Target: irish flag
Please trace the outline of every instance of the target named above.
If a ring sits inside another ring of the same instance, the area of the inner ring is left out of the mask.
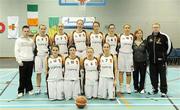
[[[38,26],[38,5],[34,4],[28,4],[27,7],[27,24],[30,26]]]

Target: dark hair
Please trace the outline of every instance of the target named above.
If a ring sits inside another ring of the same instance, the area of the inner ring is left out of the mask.
[[[59,47],[58,45],[52,45],[51,48],[52,51],[53,47],[54,47],[58,48],[59,51]]]
[[[28,25],[24,25],[22,28],[23,31],[24,28],[28,28],[29,30],[29,26]]]
[[[109,24],[108,29],[112,26],[116,27],[115,26],[115,24]]]
[[[103,46],[102,50],[104,54],[104,50],[103,49],[105,44],[107,44],[109,47],[110,49],[110,44],[106,42],[106,43],[103,44]]]
[[[93,24],[94,27],[94,24],[98,24],[100,28],[100,22],[96,21],[94,21]]]

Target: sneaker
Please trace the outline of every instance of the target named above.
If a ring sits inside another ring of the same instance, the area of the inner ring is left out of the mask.
[[[165,93],[161,93],[161,97],[166,97],[168,95]]]
[[[25,94],[21,93],[18,93],[17,98],[19,98],[23,96]]]
[[[143,89],[139,92],[142,94],[146,93],[145,92],[145,90]]]
[[[35,94],[40,94],[41,93],[41,89],[37,89],[35,92]]]
[[[28,92],[29,95],[33,95],[34,94],[33,90],[32,90]]]
[[[158,93],[158,90],[153,90],[152,92],[148,92],[149,95],[154,95]]]
[[[129,94],[131,94],[131,89],[129,84],[127,84],[126,87],[126,92]]]
[[[137,91],[135,88],[134,93],[138,93],[138,89]]]

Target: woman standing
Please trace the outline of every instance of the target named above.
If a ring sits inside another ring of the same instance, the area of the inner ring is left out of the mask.
[[[68,34],[64,32],[64,26],[61,22],[58,27],[59,28],[59,32],[57,34],[56,32],[54,36],[53,43],[54,45],[58,45],[59,47],[59,54],[64,55],[62,56],[67,56],[68,52],[68,48],[69,42]]]
[[[123,26],[123,30],[124,32],[120,37],[120,45],[118,57],[118,62],[119,74],[120,88],[120,92],[123,93],[123,75],[125,71],[126,75],[126,92],[130,94],[131,92],[130,86],[131,78],[131,73],[132,73],[134,69],[133,64],[133,51],[132,47],[133,41],[133,37],[130,33],[130,28],[132,27],[128,24],[126,24]]]
[[[140,29],[139,29],[135,31],[134,36],[135,39],[133,45],[133,51],[134,67],[133,77],[134,83],[134,92],[146,93],[145,92],[144,88],[145,80],[146,73],[147,63],[147,59],[146,46],[146,42],[147,41],[143,40],[143,31]],[[139,74],[140,76],[140,84],[139,81]]]
[[[93,32],[90,33],[89,38],[90,42],[89,40],[90,44],[91,48],[92,47],[94,51],[94,55],[99,57],[102,53],[102,48],[104,41],[104,37],[102,32],[100,32],[99,28],[100,30],[100,23],[96,21],[93,23]]]

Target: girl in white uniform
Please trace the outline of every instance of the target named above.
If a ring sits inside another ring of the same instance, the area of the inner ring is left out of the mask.
[[[37,89],[36,93],[39,94],[41,91],[41,73],[45,72],[45,59],[48,55],[49,51],[50,41],[49,37],[46,33],[46,26],[41,24],[39,27],[40,32],[34,37],[35,47],[35,71],[37,75],[36,77]]]
[[[97,98],[98,88],[98,79],[99,75],[98,68],[98,62],[97,58],[95,58],[93,54],[94,52],[93,48],[92,47],[88,47],[87,52],[86,51],[87,55],[87,56],[83,61],[83,65],[82,65],[85,71],[85,94],[88,99],[95,98]]]
[[[57,53],[59,53],[59,46],[57,45],[55,45],[51,47],[51,52],[52,56],[51,54],[48,58],[47,56],[46,64],[46,68],[47,82],[48,94],[48,98],[51,100],[60,100],[64,99],[63,90],[64,92],[63,87],[63,64],[64,60],[63,62],[63,57]]]
[[[88,44],[87,45],[88,40],[87,35],[85,30],[83,30],[84,21],[80,19],[78,20],[77,21],[77,29],[74,31],[73,32],[70,40],[71,44],[71,45],[75,45],[77,50],[76,55],[80,57],[85,57],[86,53],[86,47]]]
[[[90,42],[90,46],[94,49],[94,55],[99,57],[102,53],[102,46],[104,41],[104,37],[102,32],[99,31],[100,27],[100,23],[96,21],[93,23],[93,32],[90,33],[89,38]]]
[[[100,67],[100,75],[99,82],[98,97],[104,99],[115,99],[115,94],[116,78],[117,68],[116,57],[113,56],[110,52],[110,45],[107,43],[106,42],[103,46],[103,53],[100,57],[99,63]]]
[[[59,32],[54,35],[53,43],[54,45],[58,45],[59,47],[59,54],[64,55],[62,56],[67,56],[68,52],[69,39],[67,33],[66,33],[62,30],[64,30],[64,26],[61,22],[58,27],[59,28]]]
[[[117,53],[116,49],[118,45],[119,41],[118,35],[115,33],[115,25],[114,24],[110,24],[108,27],[108,32],[105,36],[105,41],[107,44],[108,42],[110,46],[110,50],[111,54],[116,55],[117,55]]]
[[[80,71],[80,60],[78,56],[76,56],[76,47],[74,46],[70,46],[68,50],[68,52],[69,52],[67,57],[65,59],[65,66],[64,81],[64,89],[65,99],[67,100],[72,99],[70,98],[76,99],[76,98],[80,93],[80,73],[79,75]]]
[[[127,93],[131,93],[130,85],[131,79],[131,74],[133,71],[133,52],[132,47],[133,41],[133,37],[130,33],[130,27],[132,27],[128,24],[127,24],[123,26],[124,32],[120,37],[120,45],[118,57],[118,64],[119,74],[120,88],[120,92],[123,93],[123,73],[126,72],[126,91]]]

